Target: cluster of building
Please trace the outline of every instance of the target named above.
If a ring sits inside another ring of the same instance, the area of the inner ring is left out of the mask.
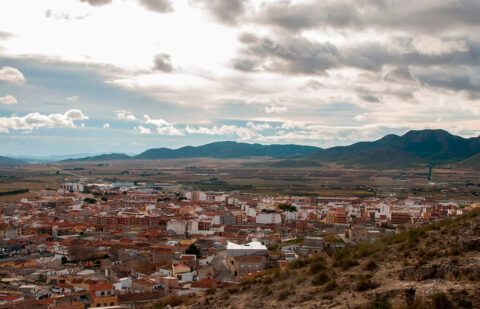
[[[479,205],[470,202],[440,201],[417,197],[404,200],[371,198],[301,196],[264,196],[234,193],[186,191],[177,186],[154,188],[127,183],[108,185],[64,184],[60,190],[46,190],[37,192],[36,198],[22,200],[18,203],[0,203],[0,308],[89,308],[93,307],[148,308],[162,297],[171,294],[180,295],[234,284],[247,276],[275,267],[284,267],[294,260],[311,254],[328,253],[343,247],[377,239],[383,235],[462,213]]]

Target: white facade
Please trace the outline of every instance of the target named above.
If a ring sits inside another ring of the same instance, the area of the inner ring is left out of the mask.
[[[280,224],[282,223],[281,219],[281,215],[278,213],[261,213],[256,216],[256,223],[259,224]]]

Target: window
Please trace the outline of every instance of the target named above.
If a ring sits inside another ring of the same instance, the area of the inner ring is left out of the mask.
[[[110,306],[114,306],[114,303],[112,302],[111,301]]]
[[[103,292],[102,290],[100,294],[102,295],[100,296],[102,296],[106,295],[105,294],[104,290]]]

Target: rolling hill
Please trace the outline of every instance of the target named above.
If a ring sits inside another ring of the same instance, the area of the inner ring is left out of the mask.
[[[320,148],[311,146],[291,145],[268,145],[241,143],[227,141],[222,142],[216,142],[196,147],[188,146],[173,150],[168,148],[150,149],[134,157],[136,159],[159,159],[182,158],[194,158],[198,157],[221,158],[219,159],[228,158],[262,157],[282,158],[285,157],[308,154],[320,150]]]
[[[479,153],[456,164],[454,166],[459,168],[462,169],[469,169],[477,171],[480,171],[480,153]]]
[[[95,161],[100,161],[121,160],[127,160],[131,158],[131,157],[125,154],[117,153],[112,153],[110,154],[104,154],[96,156],[85,157],[83,158],[69,159],[61,161],[59,162],[76,162]]]
[[[200,157],[221,159],[234,158],[261,157],[281,158],[308,154],[320,150],[321,148],[311,146],[291,145],[268,145],[241,143],[227,141],[212,143],[196,147],[190,146],[186,146],[178,149],[160,148],[149,149],[139,155],[131,156],[115,153],[75,159],[68,159],[61,162],[103,161],[112,160],[124,160],[133,159],[137,160],[156,159],[202,158]]]
[[[7,157],[1,156],[0,157],[0,165],[22,165],[27,164],[27,162],[20,160]]]

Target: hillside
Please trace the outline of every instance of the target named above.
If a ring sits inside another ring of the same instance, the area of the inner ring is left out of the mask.
[[[367,243],[339,250],[329,256],[325,254],[293,262],[284,270],[272,269],[260,275],[243,280],[241,283],[222,290],[210,290],[198,296],[178,298],[166,298],[157,308],[170,302],[182,303],[196,309],[231,308],[396,308],[480,308],[480,302],[480,225],[480,211],[478,209],[453,219],[449,219],[380,239],[373,243]]]
[[[306,155],[305,158],[321,161],[330,162],[336,162],[346,165],[358,165],[363,167],[376,168],[402,168],[429,163],[436,165],[461,161],[466,159],[476,154],[480,153],[480,138],[468,138],[468,139],[453,135],[443,130],[421,130],[419,131],[410,131],[402,136],[392,135],[388,135],[374,142],[362,142],[347,146],[333,147],[328,149],[320,150],[314,153]]]
[[[127,160],[131,158],[131,157],[125,154],[117,153],[113,153],[109,154],[104,154],[96,156],[92,156],[88,157],[73,159],[69,159],[61,161],[59,162],[74,162],[95,161],[99,161],[120,160]]]
[[[7,157],[1,156],[0,157],[0,165],[20,165],[27,164],[27,162],[20,160]]]
[[[173,150],[168,148],[150,149],[134,157],[136,159],[158,159],[181,158],[191,158],[199,157],[222,158],[265,157],[279,158],[300,155],[308,154],[319,150],[320,148],[311,146],[291,145],[268,145],[241,143],[227,141],[223,142],[216,142],[196,147],[188,146]]]
[[[480,171],[480,153],[478,154],[473,156],[454,165],[457,167],[461,169],[468,169],[478,171]]]

